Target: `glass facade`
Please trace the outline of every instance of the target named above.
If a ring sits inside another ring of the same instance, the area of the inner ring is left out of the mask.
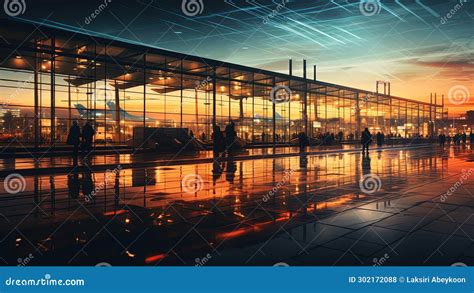
[[[303,131],[313,138],[329,133],[340,134],[345,139],[357,139],[361,130],[367,127],[372,131],[408,138],[418,135],[428,137],[436,134],[435,122],[443,119],[443,107],[308,79],[192,56],[76,32],[44,27],[39,30],[33,25],[2,20],[0,46],[0,141],[40,145],[61,144],[65,143],[70,125],[76,119],[82,126],[87,120],[92,121],[97,131],[95,143],[112,144],[125,144],[132,140],[135,130],[145,127],[186,128],[205,143],[211,143],[213,122],[222,128],[232,120],[236,125],[237,135],[248,143],[288,143]],[[291,88],[291,99],[280,103],[273,103],[270,94],[276,85]]]

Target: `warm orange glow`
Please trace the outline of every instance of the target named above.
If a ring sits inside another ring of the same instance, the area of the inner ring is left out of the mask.
[[[108,216],[119,215],[127,213],[128,211],[121,209],[121,210],[106,212],[105,211],[104,216]]]
[[[145,263],[150,264],[148,263],[153,263],[163,259],[168,255],[164,253],[161,254],[159,254],[147,257],[146,259],[145,257]]]

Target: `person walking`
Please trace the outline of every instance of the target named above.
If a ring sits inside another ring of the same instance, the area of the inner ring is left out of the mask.
[[[92,147],[93,137],[94,137],[96,133],[95,130],[90,122],[87,122],[84,126],[82,131],[83,145],[83,152],[86,156],[92,151]]]
[[[446,136],[444,134],[440,134],[439,137],[439,143],[440,147],[443,147],[444,148],[446,140]]]
[[[383,139],[382,134],[381,132],[377,132],[376,136],[377,146],[380,147],[381,147],[383,143]]]
[[[67,140],[67,144],[73,146],[72,159],[73,157],[73,165],[76,166],[78,161],[78,157],[79,147],[81,135],[81,131],[77,121],[73,121],[73,124],[70,129],[68,135]]]
[[[372,140],[372,136],[368,128],[364,128],[366,129],[363,131],[361,136],[362,152],[364,155],[364,151],[368,156],[369,150],[369,146]]]

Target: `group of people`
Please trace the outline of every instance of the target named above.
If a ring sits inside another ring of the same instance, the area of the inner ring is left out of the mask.
[[[215,125],[213,131],[212,136],[213,142],[213,149],[215,154],[218,154],[227,150],[228,152],[235,147],[234,143],[237,137],[237,133],[235,129],[235,124],[232,120],[231,122],[227,124],[223,133],[219,125]]]
[[[364,128],[366,129],[362,132],[361,137],[362,153],[368,155],[369,149],[369,147],[373,140],[373,136],[370,132],[368,128]],[[378,131],[375,136],[376,142],[378,147],[380,147],[384,144],[385,138],[385,133]]]
[[[73,146],[73,151],[72,156],[74,165],[77,165],[78,154],[79,152],[79,147],[81,146],[83,156],[87,156],[92,150],[93,137],[95,136],[96,132],[90,121],[86,122],[82,129],[82,131],[77,121],[73,121],[73,123],[69,131],[67,139],[67,144]]]
[[[467,135],[464,131],[463,133],[457,133],[451,137],[450,135],[440,134],[438,137],[439,146],[444,147],[446,143],[451,144],[452,141],[455,145],[467,144]],[[474,134],[472,131],[469,136],[470,143],[472,144],[474,141]]]

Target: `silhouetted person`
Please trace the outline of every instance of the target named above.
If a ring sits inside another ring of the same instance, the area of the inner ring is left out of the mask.
[[[473,144],[474,142],[474,132],[472,131],[471,131],[469,136],[470,144]]]
[[[382,147],[383,143],[383,136],[381,132],[377,132],[376,137],[377,145],[378,147]]]
[[[362,152],[364,155],[364,151],[368,156],[369,150],[369,146],[372,140],[372,136],[368,128],[364,128],[366,129],[363,131],[361,136]]]
[[[303,152],[305,149],[309,144],[309,140],[305,132],[300,132],[298,135],[298,139],[300,151]]]
[[[75,171],[67,176],[68,178],[68,193],[70,198],[73,199],[77,199],[79,196],[81,185],[79,179],[78,173],[76,168]]]
[[[438,139],[439,141],[439,143],[440,147],[444,147],[445,145],[446,140],[446,136],[444,134],[440,134]]]
[[[369,174],[371,169],[371,161],[368,151],[367,154],[363,153],[362,164],[362,173],[365,175]]]
[[[74,165],[77,165],[78,157],[79,146],[80,142],[81,132],[80,128],[78,125],[77,121],[73,121],[73,125],[71,127],[69,131],[67,140],[67,144],[73,146],[73,150],[72,154],[73,162]]]
[[[230,183],[234,183],[235,173],[237,169],[237,166],[235,161],[228,161],[226,165],[226,171],[225,169],[226,174],[225,176],[227,181]]]
[[[213,163],[212,174],[213,181],[213,185],[215,185],[217,180],[219,179],[223,172],[223,167],[222,169],[221,163],[215,160]]]
[[[84,152],[87,156],[92,150],[92,144],[93,138],[95,134],[96,133],[94,128],[93,127],[90,122],[87,122],[84,126],[82,131],[83,145],[83,154]]]
[[[234,122],[231,121],[230,123],[226,125],[225,132],[225,143],[228,150],[230,150],[234,143],[236,136],[235,126]]]
[[[90,170],[85,170],[87,171],[83,173],[82,180],[82,192],[87,201],[89,201],[95,197],[95,195],[93,192],[95,188],[94,183],[92,176],[92,174]]]
[[[464,131],[461,137],[461,141],[462,139],[463,144],[466,144],[467,140],[467,136],[465,132]]]
[[[220,127],[218,125],[214,125],[213,130],[212,136],[213,140],[213,148],[214,154],[218,154],[222,151],[224,150],[225,146],[224,138],[221,131]]]
[[[194,134],[192,130],[189,131],[189,136],[192,138],[194,138]]]

